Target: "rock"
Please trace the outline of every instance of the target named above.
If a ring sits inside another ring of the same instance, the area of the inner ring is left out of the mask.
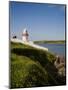
[[[54,64],[58,71],[58,74],[64,76],[65,76],[65,61],[63,56],[56,56],[56,60],[55,60]]]

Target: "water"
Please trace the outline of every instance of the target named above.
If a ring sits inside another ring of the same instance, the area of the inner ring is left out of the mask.
[[[37,44],[44,47],[47,47],[49,51],[57,55],[61,55],[65,56],[65,44]]]

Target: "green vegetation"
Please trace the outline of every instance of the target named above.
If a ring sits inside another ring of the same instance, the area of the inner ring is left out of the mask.
[[[57,41],[52,40],[48,41],[44,40],[40,41],[34,41],[34,43],[48,43],[59,44],[64,44],[66,42],[63,40],[55,40]]]
[[[36,49],[27,45],[26,45],[19,43],[15,43],[11,42],[11,53],[10,57],[11,55],[10,59],[11,57],[10,66],[10,88],[19,88],[30,87],[34,87],[47,86],[62,85],[66,84],[65,83],[65,77],[59,76],[57,72],[57,70],[54,65],[55,57],[54,55],[46,51]]]

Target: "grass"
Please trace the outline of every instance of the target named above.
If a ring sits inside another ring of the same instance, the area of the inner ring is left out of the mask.
[[[52,40],[48,41],[44,40],[40,41],[34,41],[34,43],[46,43],[57,44],[64,44],[65,42],[65,40],[55,40],[57,41]]]
[[[46,51],[36,49],[27,45],[26,45],[19,43],[15,43],[11,42],[11,55],[10,59],[11,57],[10,64],[10,88],[19,88],[30,87],[34,87],[47,86],[60,85],[64,85],[65,83],[65,78],[58,76],[57,71],[57,70],[54,65],[53,62],[54,64],[55,57],[54,55]]]

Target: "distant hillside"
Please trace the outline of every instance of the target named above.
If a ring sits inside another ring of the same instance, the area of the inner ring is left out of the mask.
[[[57,44],[55,43],[60,44],[61,44],[65,43],[65,40],[55,40],[57,41],[53,40],[48,41],[44,40],[40,40],[42,41],[34,41],[34,43],[52,43]]]
[[[18,88],[27,87],[32,87],[47,86],[61,85],[65,85],[65,78],[63,76],[59,76],[57,72],[57,70],[54,65],[55,57],[54,55],[48,52],[41,50],[36,49],[27,45],[26,45],[19,43],[15,43],[11,42],[10,46],[11,46],[10,62],[10,88],[16,88],[20,87]]]

